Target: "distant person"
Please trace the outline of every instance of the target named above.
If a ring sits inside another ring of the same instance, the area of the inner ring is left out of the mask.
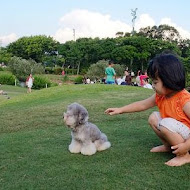
[[[149,83],[149,79],[148,78],[144,78],[143,81],[143,86],[144,88],[153,89],[152,85]]]
[[[62,73],[62,76],[65,76],[65,71],[63,69]]]
[[[171,54],[160,54],[153,59],[149,62],[148,71],[149,76],[151,77],[153,82],[153,86],[155,93],[146,99],[138,101],[122,107],[117,108],[109,108],[104,112],[110,115],[114,115],[126,113],[138,112],[146,110],[157,106],[160,112],[155,111],[150,115],[148,120],[149,124],[155,133],[160,139],[162,143],[162,145],[152,148],[149,152],[171,152],[176,156],[164,164],[171,166],[180,166],[185,164],[190,163],[190,98],[190,94],[185,88],[185,71],[183,65],[180,61],[175,55]]]
[[[109,61],[108,67],[107,67],[105,71],[106,77],[106,84],[115,84],[115,79],[116,73],[113,67],[114,63],[113,61]]]
[[[31,89],[33,85],[34,79],[32,76],[32,74],[30,74],[27,79],[26,81],[26,85],[28,88],[27,93],[31,93]]]
[[[138,70],[137,75],[135,80],[136,80],[137,87],[138,86],[140,86],[140,75],[142,75],[142,74],[141,70]]]
[[[123,78],[121,76],[117,76],[115,82],[116,80],[116,84],[119,85],[120,85],[124,82],[125,82]]]
[[[126,85],[132,85],[132,78],[129,71],[127,70],[125,70],[125,75],[126,75],[125,79]]]
[[[90,84],[91,82],[90,78],[87,77],[86,82],[86,84]]]
[[[143,72],[139,77],[140,77],[140,86],[143,87],[143,80],[144,78],[148,78],[147,71]]]

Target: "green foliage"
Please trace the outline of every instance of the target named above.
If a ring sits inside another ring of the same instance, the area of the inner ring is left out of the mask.
[[[15,84],[15,80],[16,78],[13,74],[6,72],[0,72],[0,84],[13,85]]]
[[[54,82],[51,82],[50,87],[53,87],[58,86],[58,83]]]
[[[54,70],[54,74],[59,75],[61,74],[63,69],[60,67],[55,67]]]
[[[184,65],[184,67],[186,71],[186,72],[190,73],[190,57],[186,58],[183,58],[182,61]]]
[[[124,75],[124,71],[125,69],[124,65],[114,64],[113,68],[114,68],[117,76],[123,76]]]
[[[8,64],[9,67],[12,73],[21,81],[25,81],[27,77],[30,73],[35,74],[40,74],[44,73],[44,68],[41,64],[37,64],[35,61],[30,59],[30,60],[23,59],[18,57],[12,57],[9,63]]]
[[[51,37],[47,37],[44,35],[41,35],[37,36],[23,37],[12,43],[7,47],[8,51],[9,52],[13,54],[14,56],[21,57],[24,59],[32,59],[36,61],[37,62],[42,62],[43,58],[47,55],[54,55],[56,54],[58,42],[57,42]]]
[[[10,44],[7,49],[3,49],[3,55],[0,51],[0,61],[5,59],[5,63],[8,63],[9,58],[12,54],[25,59],[33,58],[36,62],[40,62],[49,67],[53,67],[57,66],[66,68],[66,74],[78,74],[78,70],[81,75],[84,75],[90,66],[100,60],[114,60],[116,64],[124,65],[124,67],[127,67],[135,72],[140,69],[142,70],[146,70],[148,61],[158,54],[166,50],[170,50],[176,53],[184,59],[190,59],[190,40],[181,40],[178,31],[173,27],[165,25],[141,28],[140,33],[135,33],[132,37],[129,33],[116,38],[108,38],[104,39],[94,38],[81,38],[74,41],[68,41],[64,44],[60,44],[52,39],[54,38],[43,36],[38,36],[24,37]],[[118,34],[122,34],[119,31]]]
[[[45,54],[42,59],[43,64],[48,67],[60,66],[60,67],[64,66],[65,60],[62,56],[63,55],[57,55],[58,53],[57,51],[55,55],[55,53],[51,55],[52,54]]]
[[[80,72],[81,75],[85,75],[87,73],[88,69],[87,68],[83,68]]]
[[[91,80],[100,79],[105,77],[105,70],[108,65],[108,61],[102,60],[100,62],[99,60],[96,64],[92,64],[88,70],[87,74],[86,74]],[[117,76],[123,76],[124,71],[124,67],[118,64],[114,64],[114,68]]]
[[[5,48],[0,48],[0,63],[4,63],[7,64],[11,58],[11,54],[7,52],[7,49]]]
[[[69,80],[69,79],[68,75],[64,75],[63,78],[63,80],[61,81],[65,82]]]
[[[81,76],[79,76],[74,79],[75,84],[82,84],[83,82],[83,77]]]
[[[50,80],[46,77],[38,75],[35,75],[34,78],[33,88],[35,89],[39,89],[46,88],[46,86],[49,87],[51,86],[51,84]]]
[[[45,73],[48,74],[53,74],[54,72],[54,71],[53,67],[45,67]]]
[[[89,68],[86,75],[92,80],[96,79],[97,78],[104,78],[105,76],[105,70],[108,64],[108,61],[102,60],[100,62],[99,60],[96,64],[92,64]]]
[[[187,73],[186,76],[186,87],[190,88],[190,73]]]
[[[65,68],[65,73],[69,75],[72,75],[77,74],[77,69],[73,69]]]

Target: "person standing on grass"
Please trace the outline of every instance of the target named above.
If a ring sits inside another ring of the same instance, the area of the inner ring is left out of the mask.
[[[115,84],[115,79],[116,73],[113,67],[114,63],[113,61],[109,61],[109,64],[105,71],[106,77],[106,84]]]
[[[148,70],[148,74],[152,79],[153,83],[152,84],[153,88],[155,91],[154,95],[144,100],[138,101],[120,108],[109,108],[104,112],[107,114],[112,115],[135,112],[143,111],[153,107],[157,106],[160,112],[153,112],[149,117],[148,121],[151,127],[158,137],[159,137],[163,144],[160,146],[155,147],[150,150],[150,152],[168,152],[172,151],[175,156],[174,158],[164,163],[169,166],[180,166],[190,162],[190,153],[189,155],[190,147],[190,93],[185,90],[185,72],[183,66],[179,60],[175,55],[171,54],[164,54],[164,53],[157,56],[149,62]]]
[[[30,74],[27,79],[26,81],[26,85],[28,88],[27,93],[31,93],[31,89],[33,85],[34,77],[33,79],[32,74]]]
[[[66,71],[62,70],[62,76],[65,76],[65,72]]]

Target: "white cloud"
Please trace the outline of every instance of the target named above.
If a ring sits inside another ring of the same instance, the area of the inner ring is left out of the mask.
[[[132,32],[132,23],[129,25],[123,22],[118,20],[114,20],[110,15],[106,14],[102,14],[97,12],[93,12],[86,10],[80,9],[76,9],[64,15],[59,21],[59,28],[54,35],[54,39],[62,43],[69,41],[74,39],[74,34],[73,29],[75,29],[75,39],[83,37],[91,37],[93,38],[98,37],[100,38],[115,37],[117,32]],[[161,19],[160,23],[156,23],[154,19],[148,14],[143,14],[138,16],[135,23],[135,31],[139,31],[140,28],[150,26],[158,25],[163,24],[167,24],[177,29],[182,37],[182,38],[186,38],[190,39],[190,32],[184,29],[178,25],[172,22],[170,18],[165,18]],[[12,33],[6,36],[0,36],[0,45],[5,46],[12,42],[17,40],[18,36],[14,33]],[[133,19],[131,17],[129,20]]]
[[[74,39],[74,34],[73,29],[75,29],[75,39],[79,38],[84,37],[93,37],[91,38],[98,37],[102,38],[111,37],[115,37],[117,32],[131,32],[132,28],[132,23],[131,26],[125,23],[118,20],[113,20],[110,15],[104,15],[100,13],[96,12],[92,12],[87,10],[78,9],[70,12],[63,16],[59,21],[60,27],[57,31],[53,37],[60,42],[63,43],[67,41],[72,40]],[[163,24],[167,24],[176,28],[179,32],[183,39],[184,38],[189,38],[190,40],[190,32],[184,29],[176,24],[172,22],[170,18],[164,18],[159,22],[161,23],[156,23],[154,19],[148,14],[143,14],[138,17],[137,18],[135,24],[135,30],[139,32],[139,29],[144,27],[158,25]]]
[[[135,25],[135,28],[138,32],[140,28],[144,28],[148,26],[152,26],[151,27],[157,24],[155,22],[153,19],[154,18],[152,18],[147,14],[143,14],[139,16],[139,20],[138,18]]]
[[[11,33],[11,34],[4,36],[0,36],[0,46],[6,47],[4,46],[6,46],[10,43],[16,41],[18,38],[16,34],[15,33]]]
[[[111,37],[115,37],[116,32],[129,32],[133,29],[128,25],[118,20],[113,20],[110,15],[104,15],[100,13],[95,12],[91,12],[87,10],[85,10],[77,9],[63,16],[60,20],[60,28],[56,33],[54,37],[57,40],[63,43],[63,42],[74,39],[74,36],[73,29],[75,29],[75,36],[77,40],[77,38],[86,37],[91,37],[93,38],[98,37],[102,38]]]

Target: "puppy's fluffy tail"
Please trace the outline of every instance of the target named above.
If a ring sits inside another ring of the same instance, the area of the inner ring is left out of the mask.
[[[111,147],[111,143],[108,141],[105,142],[101,144],[102,143],[98,143],[96,140],[95,144],[97,149],[97,151],[102,151],[107,149]]]
[[[98,151],[102,151],[107,149],[111,147],[111,143],[108,141],[107,136],[103,133],[102,132],[101,137],[99,140],[95,141],[95,145]]]

